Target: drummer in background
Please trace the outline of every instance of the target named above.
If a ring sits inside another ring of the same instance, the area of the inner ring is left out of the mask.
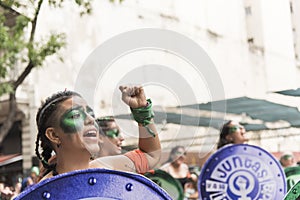
[[[296,166],[297,166],[297,164],[295,160],[294,156],[292,152],[286,152],[282,154],[279,161],[280,161],[281,164],[283,168],[291,167]]]
[[[249,141],[249,139],[245,137],[246,131],[244,127],[237,122],[230,120],[224,124],[221,130],[220,135],[219,141],[217,147],[219,149],[224,146],[228,144],[243,144],[248,141]]]
[[[104,116],[106,117],[101,117],[96,119],[96,121],[99,127],[99,143],[100,151],[98,155],[96,157],[119,155],[122,153],[122,143],[124,140],[124,136],[116,122],[113,116]]]
[[[169,157],[167,161],[159,168],[164,171],[165,171],[171,175],[174,178],[180,182],[185,195],[185,199],[197,199],[198,195],[197,188],[195,190],[194,185],[195,187],[194,183],[197,183],[197,175],[193,174],[190,173],[189,166],[185,163],[186,161],[186,151],[184,147],[185,146],[176,146],[174,147],[173,147],[169,155]]]

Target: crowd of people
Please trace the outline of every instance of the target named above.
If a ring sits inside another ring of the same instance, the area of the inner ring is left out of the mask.
[[[158,167],[172,176],[175,180],[179,182],[184,194],[184,200],[198,199],[199,195],[197,190],[198,174],[192,171],[186,162],[186,150],[184,146],[176,146],[171,149],[168,160],[164,163],[160,164],[161,148],[159,138],[154,124],[152,106],[151,100],[146,98],[144,91],[142,87],[136,87],[120,86],[123,102],[130,107],[134,120],[137,122],[139,134],[138,148],[128,152],[124,153],[122,149],[124,138],[122,131],[116,122],[113,116],[107,116],[95,117],[93,111],[79,93],[68,91],[59,92],[49,97],[39,108],[36,116],[36,120],[38,132],[36,142],[36,154],[40,161],[41,165],[40,169],[36,167],[32,168],[30,176],[23,178],[22,182],[18,182],[13,188],[0,183],[1,200],[6,199],[12,199],[21,192],[39,182],[57,175],[79,169],[98,168],[103,168],[137,173],[143,174],[150,170]],[[245,128],[237,122],[230,120],[224,124],[220,130],[219,139],[216,150],[230,144],[242,144],[248,141]],[[280,158],[280,162],[284,168],[298,165],[292,154],[285,154]]]

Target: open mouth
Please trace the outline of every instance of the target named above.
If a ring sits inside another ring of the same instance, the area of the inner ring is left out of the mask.
[[[116,146],[120,149],[122,149],[122,144],[117,144]]]
[[[82,135],[85,137],[97,137],[97,131],[95,130],[90,130],[84,133],[86,134]]]

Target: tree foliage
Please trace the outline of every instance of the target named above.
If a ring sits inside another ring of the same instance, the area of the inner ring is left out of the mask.
[[[64,33],[51,33],[48,35],[41,38],[36,38],[37,22],[41,8],[44,3],[48,3],[49,5],[58,9],[64,6],[64,0],[0,0],[0,97],[7,93],[9,97],[9,113],[6,119],[0,127],[0,144],[13,124],[17,106],[15,93],[17,89],[34,68],[42,67],[44,62],[47,57],[55,55],[61,60],[63,59],[59,56],[59,50],[65,46],[66,37]],[[90,14],[92,11],[92,0],[72,0],[80,9],[79,15]]]

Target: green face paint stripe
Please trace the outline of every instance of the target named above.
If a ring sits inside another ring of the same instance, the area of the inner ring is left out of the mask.
[[[67,110],[62,116],[60,121],[60,125],[64,132],[69,133],[75,133],[83,129],[84,121],[85,120],[87,116],[85,112],[84,111],[82,106],[78,106]]]
[[[236,132],[238,130],[238,126],[234,126],[229,128],[229,132],[232,133]]]
[[[231,133],[235,132],[240,129],[244,129],[244,127],[240,125],[235,125],[231,127],[229,127],[229,132]]]
[[[75,107],[68,109],[62,116],[60,121],[60,125],[63,130],[67,133],[75,133],[83,129],[84,123],[84,122],[89,114],[92,118],[96,118],[95,117],[93,110],[88,106],[86,106],[86,111],[85,111],[83,106],[75,106]],[[94,124],[97,129],[99,130],[99,128],[96,122]]]
[[[111,137],[111,138],[118,137],[119,133],[119,130],[117,129],[112,129],[107,131],[106,132],[106,136]]]

